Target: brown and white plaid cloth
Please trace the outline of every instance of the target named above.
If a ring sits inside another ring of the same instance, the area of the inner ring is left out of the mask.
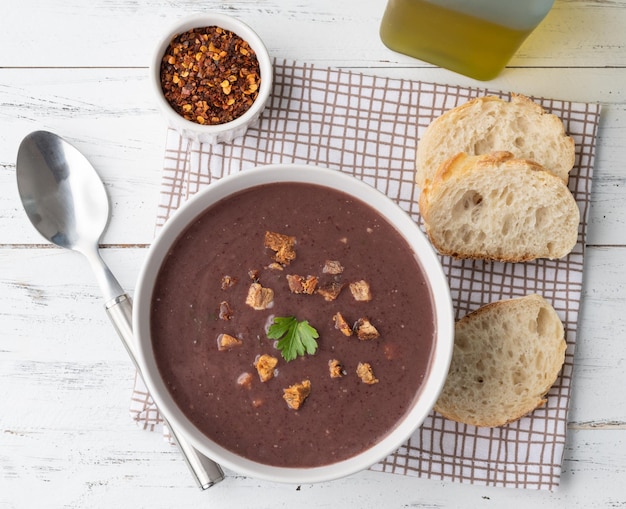
[[[342,171],[365,181],[391,197],[421,225],[417,201],[419,190],[414,183],[414,165],[417,142],[425,128],[444,112],[475,97],[488,94],[509,98],[508,92],[371,76],[344,70],[317,67],[300,62],[280,60],[275,62],[275,82],[271,99],[257,126],[250,128],[246,135],[228,144],[211,146],[188,142],[172,130],[168,131],[157,225],[157,231],[174,210],[193,194],[221,177],[261,165],[289,163],[317,165]],[[559,261],[542,260],[516,264],[454,259],[442,256],[441,261],[448,276],[457,319],[489,302],[537,292],[551,302],[564,322],[568,347],[562,373],[549,393],[547,405],[515,423],[499,428],[478,428],[449,421],[434,412],[402,447],[371,469],[378,471],[491,486],[552,490],[558,487],[565,442],[577,327],[583,279],[583,262],[597,130],[600,113],[600,105],[541,98],[532,99],[562,119],[567,132],[576,142],[576,161],[568,182],[581,210],[578,244],[570,255]],[[160,426],[162,421],[141,379],[137,378],[131,402],[131,415],[143,428],[153,430]]]

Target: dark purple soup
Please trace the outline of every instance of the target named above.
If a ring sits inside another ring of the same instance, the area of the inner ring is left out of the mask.
[[[309,184],[277,183],[262,185],[237,194],[210,207],[177,240],[162,264],[154,289],[151,312],[151,331],[155,358],[162,377],[178,406],[200,431],[227,449],[256,462],[283,467],[317,467],[352,457],[381,440],[410,409],[428,371],[434,347],[434,314],[430,289],[409,245],[372,207],[344,193]],[[266,332],[275,317],[295,317],[298,321],[307,320],[319,333],[317,352],[286,361]],[[311,388],[296,410],[288,405],[283,390],[306,381]],[[267,242],[266,232],[292,238],[295,260]],[[251,296],[259,288],[271,290],[272,298],[255,303]],[[276,359],[276,365],[263,372],[259,358],[264,355]],[[342,332],[337,312],[346,320]],[[356,329],[365,320],[372,328]],[[261,375],[267,373],[269,378],[262,382]]]

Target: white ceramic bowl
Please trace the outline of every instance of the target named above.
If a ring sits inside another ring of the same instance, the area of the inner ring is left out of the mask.
[[[421,424],[433,407],[446,379],[452,353],[454,324],[453,311],[448,284],[438,258],[429,242],[411,217],[386,196],[364,182],[335,170],[308,166],[274,165],[245,171],[225,178],[209,186],[186,202],[167,222],[151,247],[140,274],[135,294],[133,325],[138,344],[138,355],[146,383],[157,406],[170,422],[202,453],[235,472],[271,481],[294,483],[310,483],[336,479],[365,469],[386,457],[404,443]],[[349,459],[325,466],[305,469],[274,467],[252,461],[231,452],[212,441],[191,424],[177,406],[160,376],[153,354],[150,332],[150,305],[155,279],[165,256],[182,231],[201,213],[216,202],[244,189],[273,182],[300,182],[316,184],[348,193],[373,207],[394,226],[406,240],[416,254],[430,285],[436,315],[435,320],[436,339],[430,370],[412,407],[395,429],[371,448]]]
[[[228,142],[244,134],[250,125],[255,123],[265,108],[270,96],[273,80],[273,70],[269,54],[264,44],[257,34],[246,24],[233,17],[216,13],[193,15],[180,20],[173,25],[159,42],[153,55],[150,70],[150,81],[159,108],[169,125],[178,131],[182,136],[198,142],[214,144],[224,142]],[[247,42],[255,52],[260,66],[261,83],[258,95],[253,104],[243,115],[227,123],[216,125],[202,125],[186,119],[177,113],[166,100],[161,86],[160,69],[162,58],[169,44],[175,36],[192,29],[209,26],[217,26],[233,32]]]

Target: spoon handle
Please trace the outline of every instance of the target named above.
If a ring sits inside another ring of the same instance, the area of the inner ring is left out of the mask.
[[[224,479],[224,474],[220,466],[199,452],[189,444],[187,440],[178,433],[161,414],[181,452],[198,485],[202,490],[206,490]],[[106,311],[141,377],[141,371],[135,353],[132,325],[132,303],[128,295],[122,294],[106,303]]]

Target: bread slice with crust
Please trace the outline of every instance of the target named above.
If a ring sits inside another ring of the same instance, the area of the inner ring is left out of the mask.
[[[513,422],[546,403],[545,396],[556,380],[564,362],[566,347],[563,324],[552,306],[542,297],[536,294],[487,304],[456,322],[453,354],[448,376],[434,409],[448,419],[476,426],[494,427]]]
[[[575,148],[573,139],[566,135],[563,123],[556,115],[548,114],[542,107],[523,95],[512,94],[511,101],[506,101],[494,96],[479,97],[448,111],[431,123],[424,132],[417,146],[416,163],[416,181],[422,190],[427,180],[432,179],[439,166],[446,160],[460,152],[464,152],[470,155],[479,155],[496,151],[509,151],[517,158],[532,160],[567,182],[569,173],[575,163]]]
[[[533,162],[516,159],[507,151],[478,156],[459,154],[445,162],[439,169],[432,181],[428,181],[419,198],[419,205],[426,231],[433,245],[440,253],[460,258],[472,258],[514,262],[528,261],[539,258],[561,258],[571,252],[577,242],[580,214],[576,201],[563,181]]]

